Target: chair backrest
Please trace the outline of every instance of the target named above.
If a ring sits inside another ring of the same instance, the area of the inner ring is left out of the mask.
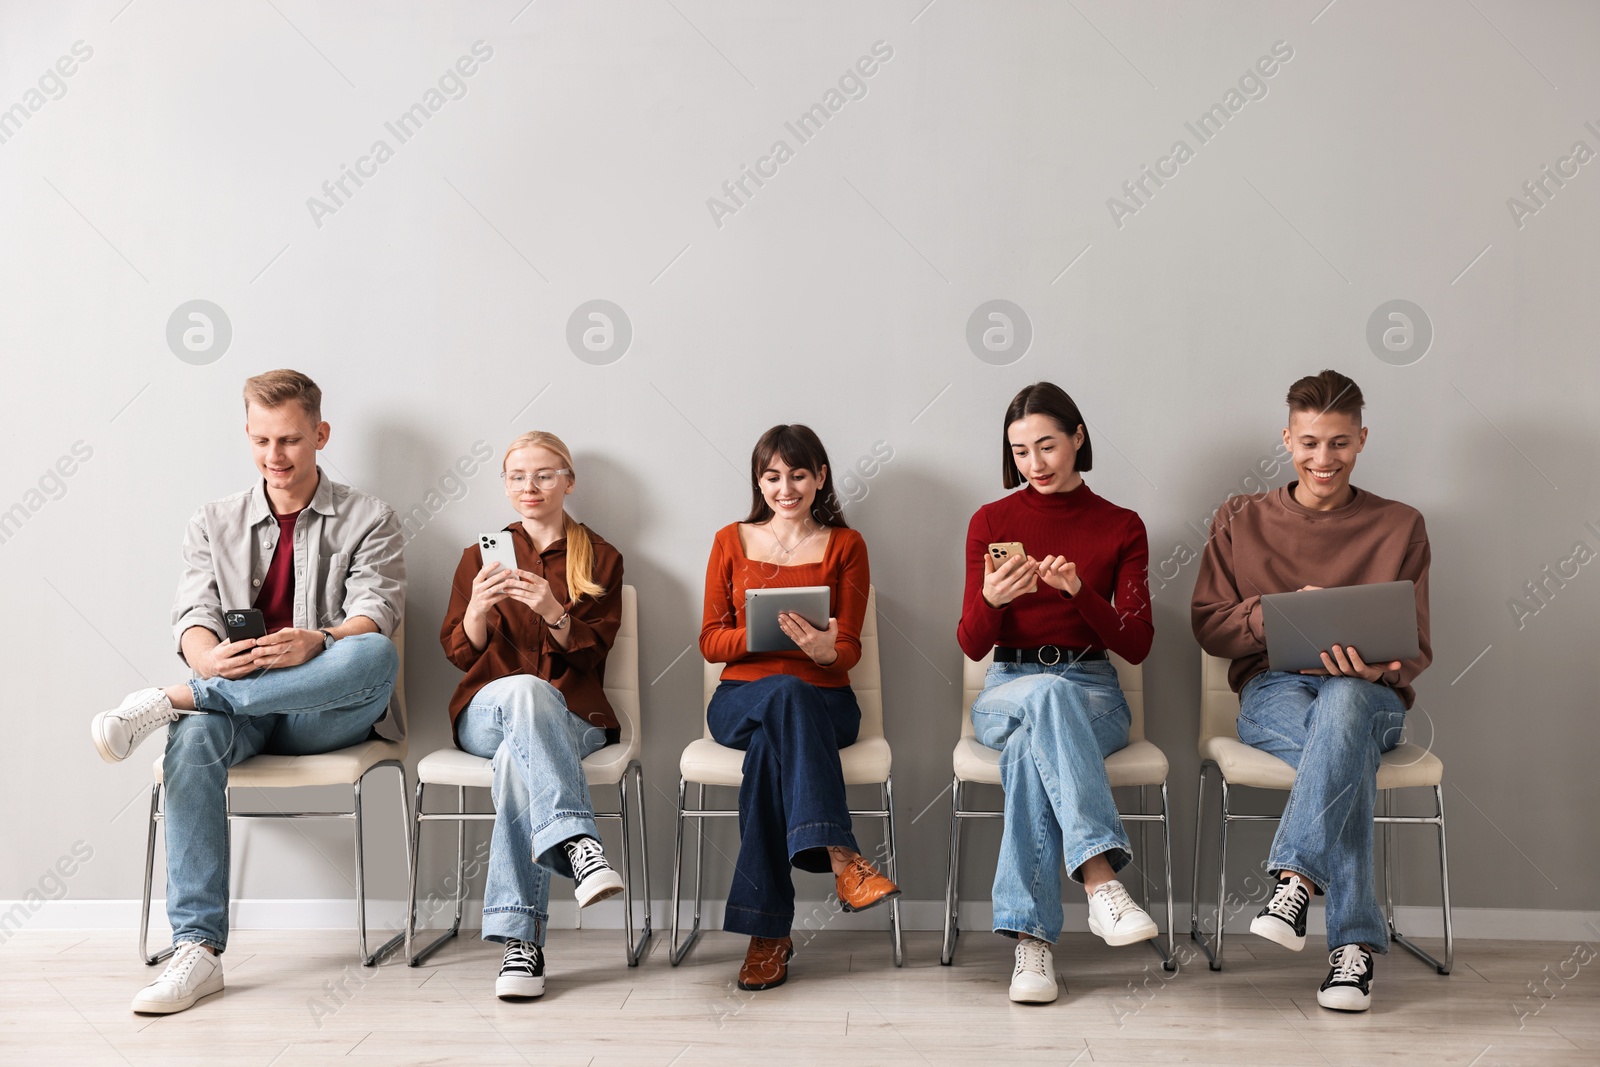
[[[1239,712],[1239,699],[1230,687],[1228,678],[1231,660],[1210,655],[1202,649],[1200,653],[1202,670],[1201,715],[1199,739],[1202,743],[1213,737],[1237,737],[1236,723]]]
[[[637,595],[635,586],[624,584],[621,589],[622,603],[620,626],[613,644],[606,657],[604,671],[604,692],[619,721],[621,744],[631,747],[640,737],[640,696]]]
[[[869,587],[869,597],[860,636],[861,658],[848,673],[849,683],[856,697],[861,713],[861,720],[857,741],[861,741],[883,737],[883,711],[879,645],[875,593],[875,587]],[[711,698],[719,683],[724,664],[706,662],[704,674],[704,706],[708,709]],[[711,734],[707,723],[702,737],[710,740]]]
[[[1114,653],[1109,653],[1110,660],[1116,669],[1120,686],[1129,705],[1131,718],[1129,738],[1130,743],[1144,739],[1144,702],[1142,665],[1134,665]],[[993,662],[992,650],[982,661],[974,661],[963,656],[963,692],[960,711],[962,738],[975,738],[975,732],[970,715],[971,704],[983,690],[987,669]]]

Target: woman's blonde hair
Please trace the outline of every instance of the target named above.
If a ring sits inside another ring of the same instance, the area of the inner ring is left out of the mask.
[[[594,547],[586,527],[564,511],[564,534],[567,544],[566,582],[573,600],[586,595],[598,598],[607,591],[593,580],[594,562]],[[545,431],[529,431],[515,438],[508,446],[502,460],[502,468],[512,452],[527,447],[542,447],[556,454],[565,468],[572,471],[575,479],[575,469],[570,450],[558,436]]]

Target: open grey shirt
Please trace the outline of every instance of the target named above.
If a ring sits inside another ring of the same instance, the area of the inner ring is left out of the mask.
[[[329,479],[319,466],[317,491],[294,525],[294,627],[307,629],[335,627],[356,616],[369,617],[383,634],[392,638],[403,616],[405,577],[402,530],[394,510],[382,500]],[[183,544],[184,568],[173,607],[174,638],[180,659],[182,634],[191,627],[203,627],[224,639],[223,611],[253,606],[277,546],[279,526],[266,498],[264,482],[258,480],[252,489],[203,505],[188,522]],[[397,741],[405,732],[396,696],[377,728],[381,735]]]

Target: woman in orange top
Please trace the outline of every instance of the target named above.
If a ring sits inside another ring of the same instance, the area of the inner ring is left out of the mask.
[[[851,826],[838,750],[855,742],[861,715],[847,673],[861,658],[860,636],[871,584],[864,538],[846,525],[830,480],[826,452],[814,432],[804,425],[778,425],[762,435],[752,454],[752,509],[746,520],[718,530],[708,566],[700,648],[707,661],[727,663],[708,709],[708,726],[717,743],[746,751],[739,800],[741,844],[725,912],[724,930],[752,935],[737,985],[743,990],[762,990],[786,981],[795,893],[788,868],[835,874],[837,894],[845,911],[861,910],[897,896],[900,890],[860,855]],[[826,629],[817,629],[796,613],[782,613],[778,620],[795,651],[747,652],[745,594],[751,588],[830,586],[833,612]]]

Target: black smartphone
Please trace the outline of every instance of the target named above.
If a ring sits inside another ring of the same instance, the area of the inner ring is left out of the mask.
[[[264,617],[258,608],[225,610],[224,620],[226,639],[231,642],[266,636]]]

